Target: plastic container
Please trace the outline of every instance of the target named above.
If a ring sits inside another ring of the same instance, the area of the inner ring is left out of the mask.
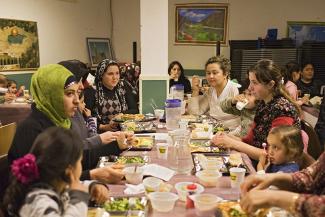
[[[194,202],[196,214],[199,216],[209,217],[210,216],[214,216],[214,210],[215,212],[217,202],[221,201],[222,199],[213,194],[199,194],[191,196]]]
[[[165,102],[166,121],[166,126],[167,130],[172,130],[177,129],[179,128],[179,124],[178,124],[181,118],[181,100],[177,99],[167,99]]]
[[[180,99],[182,101],[184,98],[184,86],[181,84],[177,84],[173,85],[170,89],[170,93],[173,99]]]
[[[175,189],[176,189],[179,196],[179,199],[182,201],[186,201],[186,197],[187,197],[189,191],[193,191],[191,189],[187,189],[187,186],[190,185],[194,184],[198,186],[197,187],[193,193],[195,194],[199,194],[203,192],[204,191],[204,187],[201,185],[196,183],[190,182],[179,182],[175,184]]]
[[[153,192],[148,195],[149,200],[150,199],[153,209],[160,212],[167,212],[172,211],[175,205],[175,203],[178,199],[178,197],[175,193],[167,192]]]
[[[222,175],[220,172],[216,171],[208,171],[204,170],[196,173],[196,175],[199,179],[199,183],[206,187],[216,187],[217,184],[219,179]]]
[[[123,169],[123,171],[125,174],[126,181],[131,184],[137,185],[141,183],[143,178],[143,173],[144,171],[142,167],[137,167],[135,170],[135,167],[127,167]]]
[[[143,183],[146,193],[149,193],[159,191],[160,186],[163,182],[163,181],[155,177],[148,177],[143,180]]]

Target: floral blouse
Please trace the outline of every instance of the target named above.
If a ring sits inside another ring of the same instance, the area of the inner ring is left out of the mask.
[[[292,174],[293,181],[293,185],[295,189],[298,193],[301,193],[296,202],[296,211],[299,216],[317,217],[321,217],[325,216],[325,152],[324,152],[315,163],[309,167],[301,171]]]
[[[252,135],[247,136],[253,136],[253,138],[243,139],[243,141],[247,141],[251,140],[252,142],[248,142],[249,144],[262,149],[262,143],[266,142],[267,135],[274,124],[274,120],[278,118],[288,118],[293,119],[293,124],[301,128],[299,116],[298,112],[293,104],[291,103],[285,98],[281,96],[276,96],[268,103],[263,102],[265,101],[260,101],[257,107],[252,131]]]

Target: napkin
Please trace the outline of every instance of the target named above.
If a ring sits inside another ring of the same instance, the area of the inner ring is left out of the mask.
[[[144,175],[157,177],[157,178],[161,179],[165,181],[168,181],[174,176],[175,172],[175,171],[165,167],[155,164],[148,164],[143,166],[144,170]]]
[[[140,194],[145,192],[145,189],[143,184],[141,183],[142,184],[134,185],[130,184],[126,184],[126,188],[127,187],[124,191],[125,194],[132,195]]]

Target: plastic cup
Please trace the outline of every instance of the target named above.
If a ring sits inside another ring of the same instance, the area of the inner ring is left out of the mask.
[[[238,110],[242,110],[248,103],[248,100],[246,99],[243,101],[239,101],[236,103],[236,107]]]
[[[160,186],[163,182],[163,181],[155,177],[148,177],[144,179],[143,182],[144,187],[147,194],[149,193],[158,191]]]
[[[188,130],[187,129],[188,125],[188,121],[181,120],[179,123],[180,129]]]
[[[135,167],[127,167],[123,169],[124,174],[125,172],[125,176],[127,183],[128,183],[132,184],[137,185],[141,183],[143,178],[143,173],[144,171],[142,167],[137,167],[135,170]]]
[[[157,157],[160,159],[167,159],[168,151],[168,144],[166,143],[158,143],[156,144],[157,150]]]
[[[155,117],[159,120],[160,119],[162,119],[164,114],[164,110],[162,109],[155,109],[154,112]]]
[[[234,188],[239,188],[241,184],[244,180],[245,175],[246,171],[246,169],[245,168],[233,167],[228,171],[230,171],[231,187]]]

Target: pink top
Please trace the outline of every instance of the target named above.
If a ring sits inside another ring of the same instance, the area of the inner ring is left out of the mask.
[[[296,84],[289,80],[288,80],[286,84],[285,83],[285,87],[289,93],[292,98],[296,101],[298,97],[298,93]]]

